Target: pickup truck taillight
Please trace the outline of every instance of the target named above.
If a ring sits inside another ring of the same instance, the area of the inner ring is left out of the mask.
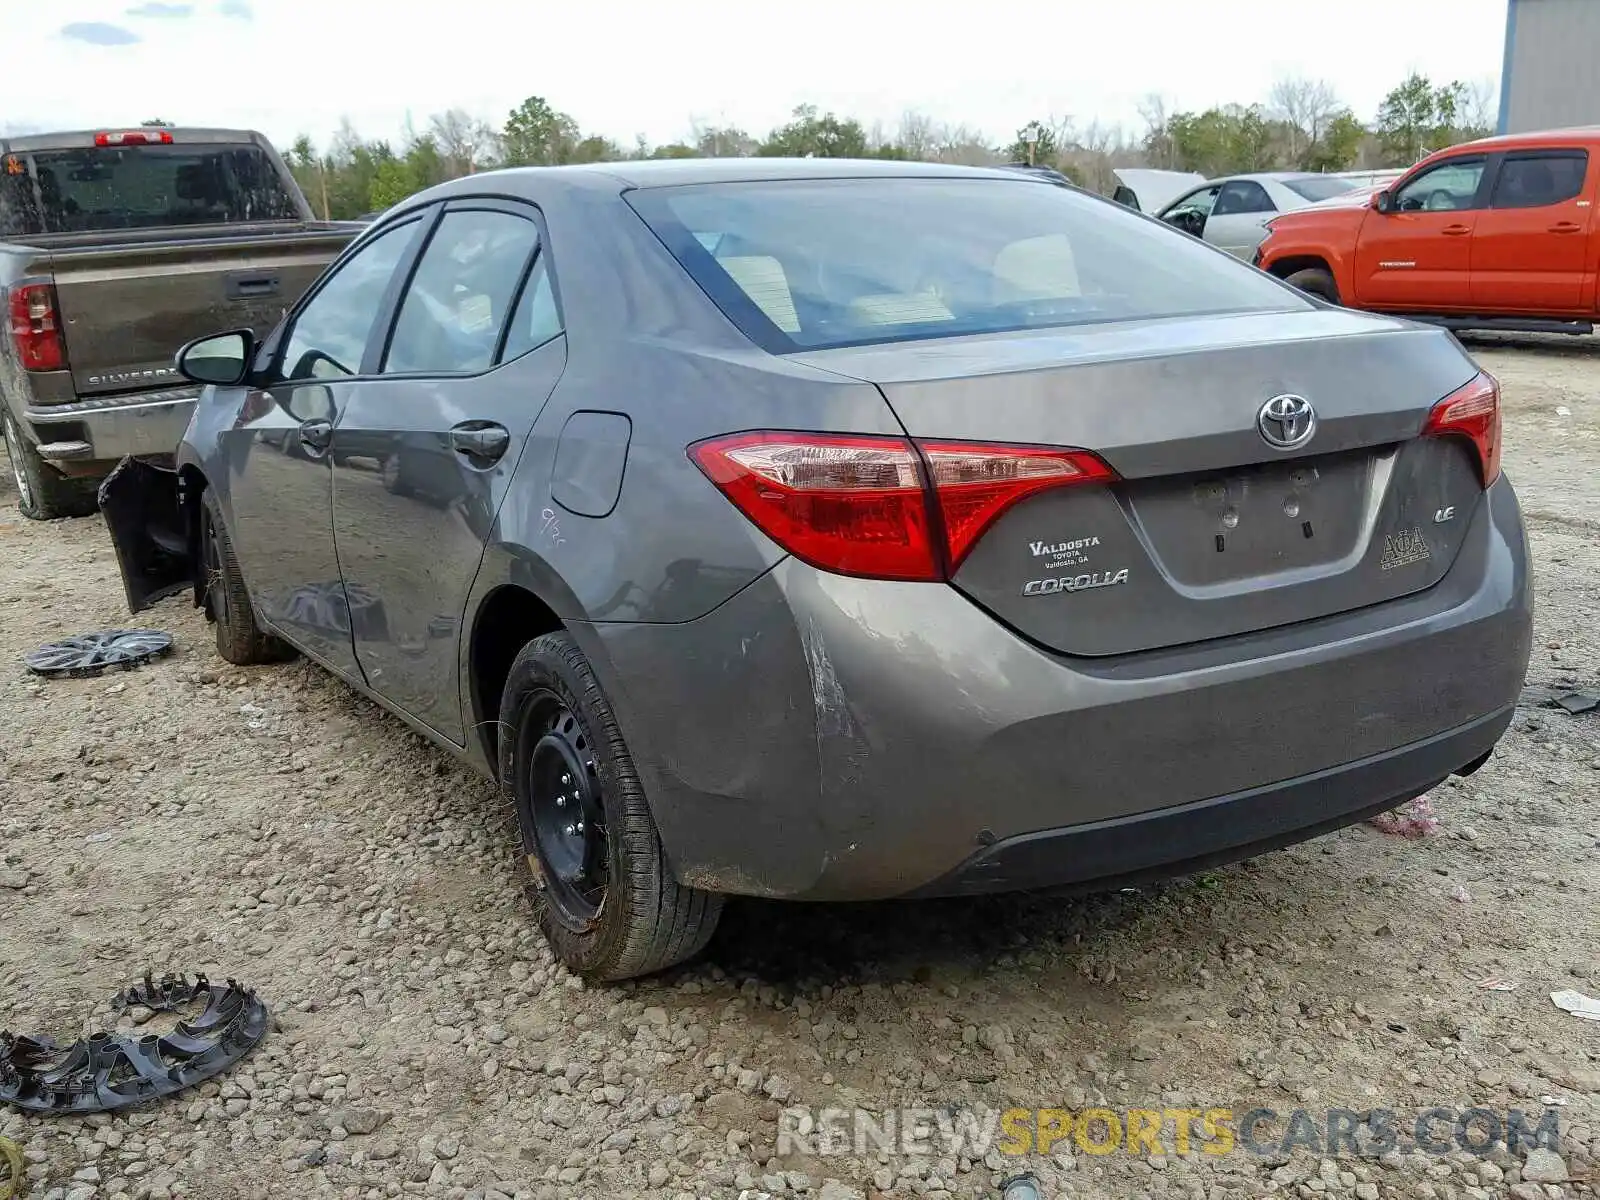
[[[10,332],[20,365],[27,371],[51,371],[66,367],[66,356],[60,330],[53,286],[47,283],[25,283],[13,286],[9,291],[8,300]]]

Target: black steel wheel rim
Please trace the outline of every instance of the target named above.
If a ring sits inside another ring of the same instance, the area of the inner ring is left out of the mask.
[[[562,925],[581,933],[593,927],[606,898],[610,864],[603,793],[592,742],[573,710],[556,694],[542,689],[532,700],[530,715],[521,730],[523,775],[518,788],[525,853],[534,858],[554,915]]]
[[[214,621],[220,625],[228,626],[231,616],[231,600],[223,577],[222,564],[223,559],[219,528],[215,519],[207,513],[206,520],[204,551],[207,586],[206,599],[209,612]]]

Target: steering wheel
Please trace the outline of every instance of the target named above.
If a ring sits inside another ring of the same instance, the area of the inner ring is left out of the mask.
[[[1453,210],[1457,207],[1455,194],[1445,189],[1437,189],[1429,194],[1424,205],[1426,211],[1448,211]]]

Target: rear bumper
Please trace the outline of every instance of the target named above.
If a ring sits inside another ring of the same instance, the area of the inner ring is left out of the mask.
[[[173,456],[186,429],[195,404],[196,392],[192,389],[170,389],[159,393],[93,399],[58,405],[28,407],[22,415],[37,442],[41,457],[69,474],[104,475],[124,456]]]
[[[598,625],[577,631],[596,661],[640,769],[670,861],[682,882],[711,890],[805,899],[866,899],[1076,884],[1185,871],[1311,836],[1404,801],[1486,754],[1507,726],[1528,666],[1533,601],[1520,510],[1504,479],[1483,498],[1452,570],[1428,591],[1356,612],[1184,647],[1098,660],[1061,657],[1020,638],[949,587],[843,579],[788,559],[708,616],[682,625]]]
[[[1426,791],[1460,769],[1489,753],[1508,727],[1516,709],[1512,706],[1434,737],[1354,763],[1280,783],[1176,807],[1084,825],[1020,835],[979,851],[950,873],[918,890],[917,895],[942,896],[1091,884],[1100,887],[1188,874],[1259,854],[1377,815]]]

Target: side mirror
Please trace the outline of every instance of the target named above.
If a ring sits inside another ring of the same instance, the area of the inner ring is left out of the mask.
[[[1372,200],[1372,208],[1381,213],[1389,213],[1394,211],[1394,198],[1391,192],[1385,188],[1375,194]]]
[[[242,384],[250,373],[255,342],[252,330],[236,330],[194,340],[180,349],[175,358],[175,365],[180,374],[192,382],[225,386]]]

